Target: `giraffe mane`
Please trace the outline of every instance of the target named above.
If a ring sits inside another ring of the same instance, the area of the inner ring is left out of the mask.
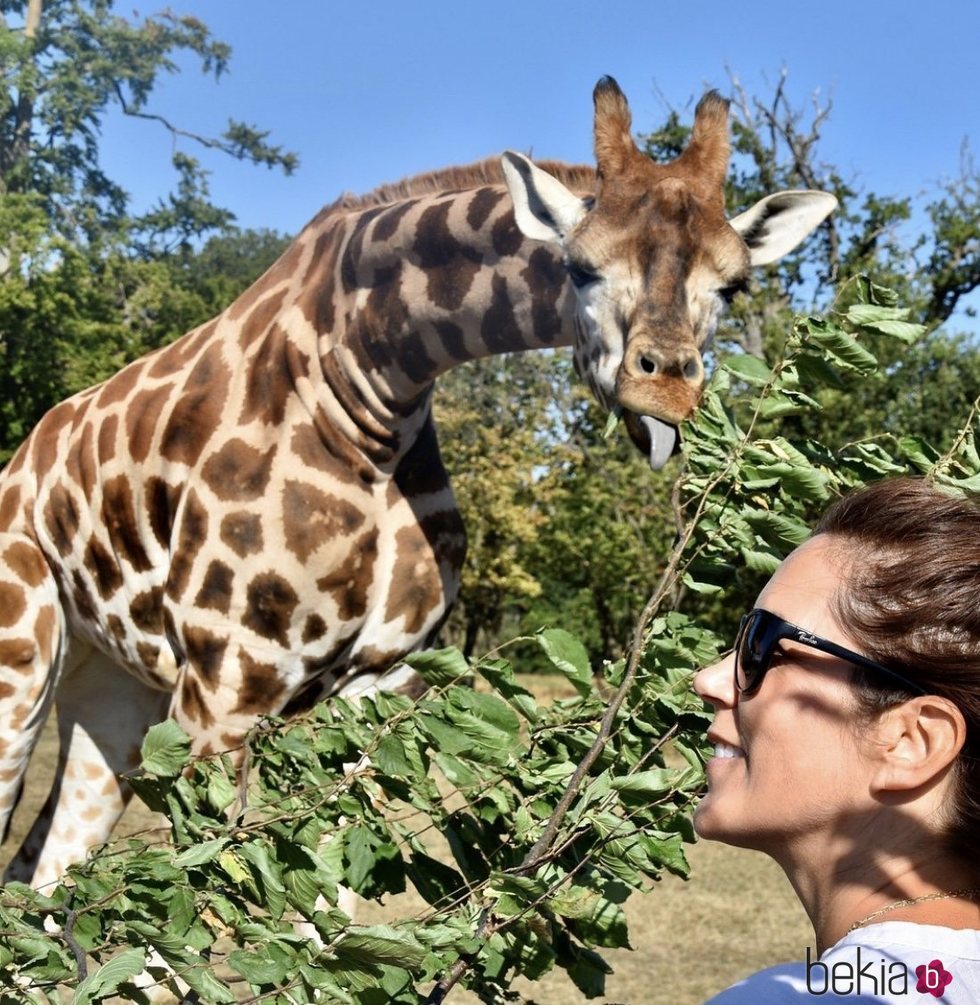
[[[321,215],[365,209],[394,203],[409,198],[443,192],[472,189],[485,185],[504,184],[504,177],[499,158],[489,158],[469,165],[444,168],[408,177],[397,182],[384,184],[363,195],[343,194],[326,208]],[[596,182],[595,168],[584,165],[571,165],[555,161],[536,161],[538,165],[574,191],[584,194],[593,193]]]

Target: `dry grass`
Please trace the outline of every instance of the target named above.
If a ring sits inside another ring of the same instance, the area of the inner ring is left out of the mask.
[[[688,883],[668,875],[651,894],[632,896],[626,906],[633,948],[603,953],[615,971],[607,980],[607,995],[600,1002],[639,1005],[695,1005],[752,971],[782,961],[802,958],[813,937],[806,919],[781,871],[762,855],[704,841],[689,849],[693,875]],[[0,851],[0,863],[7,862],[44,800],[55,760],[56,735],[50,723],[35,756],[27,789],[14,821],[10,840]],[[525,1000],[544,1005],[571,1005],[584,999],[562,974],[554,974],[542,982],[517,985]],[[371,923],[423,909],[423,903],[407,893],[384,904],[365,903],[358,920]],[[125,834],[156,825],[158,819],[137,803],[129,808],[116,833]],[[563,689],[550,682],[529,678],[540,698],[557,696]],[[448,1001],[466,1005],[476,1001],[475,997],[457,989]]]

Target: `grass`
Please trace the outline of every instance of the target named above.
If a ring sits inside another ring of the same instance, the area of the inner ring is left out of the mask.
[[[783,961],[802,958],[813,937],[808,922],[782,872],[764,855],[702,841],[688,849],[693,875],[688,883],[669,875],[649,894],[634,894],[626,904],[633,949],[603,952],[615,972],[607,979],[606,997],[593,1001],[634,1005],[698,1005],[732,983],[758,969]],[[0,851],[0,863],[7,863],[45,799],[56,759],[56,732],[49,722],[32,763],[25,792],[8,841]],[[544,1005],[570,1005],[585,1000],[563,974],[552,974],[539,983],[523,982],[516,987],[526,1001]],[[364,902],[358,920],[368,924],[390,919],[395,911],[404,916],[422,910],[423,902],[407,893],[384,904]],[[117,836],[156,826],[160,820],[135,801],[117,828]],[[531,676],[522,682],[533,687],[540,699],[567,694],[559,680]],[[470,1005],[478,999],[462,990],[454,990],[447,1002]]]

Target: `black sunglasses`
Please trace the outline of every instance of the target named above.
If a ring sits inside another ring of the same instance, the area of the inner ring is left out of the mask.
[[[735,687],[741,695],[751,695],[758,691],[770,666],[772,656],[779,642],[785,639],[840,658],[856,666],[886,675],[900,684],[902,688],[916,695],[923,695],[927,693],[923,688],[894,671],[838,644],[828,641],[792,624],[765,610],[757,608],[742,617],[735,645]]]

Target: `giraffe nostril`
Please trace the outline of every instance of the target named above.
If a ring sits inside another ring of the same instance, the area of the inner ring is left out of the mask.
[[[702,372],[701,364],[699,358],[691,357],[684,366],[682,372],[684,377],[688,380],[695,380],[700,379]]]
[[[641,355],[639,358],[640,367],[645,373],[653,375],[657,372],[657,362],[645,355]]]

